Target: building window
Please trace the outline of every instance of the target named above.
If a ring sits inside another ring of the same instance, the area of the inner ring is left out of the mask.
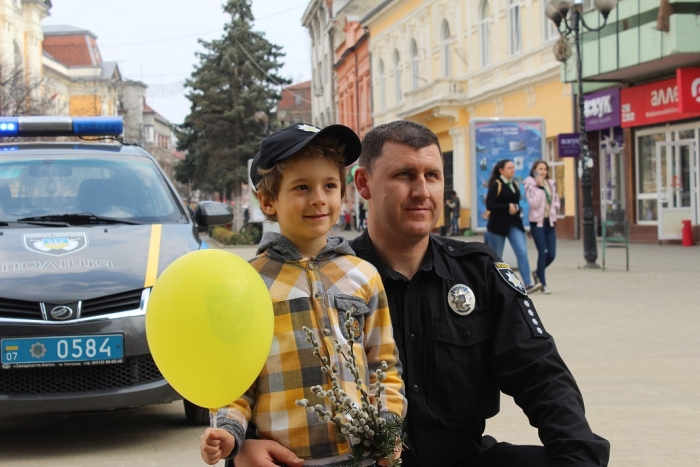
[[[419,87],[419,61],[417,44],[414,38],[411,42],[411,60],[412,82],[412,89],[415,90]]]
[[[521,50],[521,36],[520,7],[518,3],[519,0],[510,0],[508,10],[509,36],[509,51],[511,55],[518,54]]]
[[[379,65],[379,81],[380,107],[382,110],[386,108],[386,76],[384,62],[380,58]]]
[[[451,75],[451,56],[450,35],[450,31],[448,22],[444,19],[441,30],[442,52],[443,76],[448,77]]]
[[[484,0],[481,7],[480,18],[480,32],[481,54],[481,62],[482,66],[487,66],[490,62],[490,33],[489,29],[490,17],[491,14],[488,0]]]
[[[395,80],[396,102],[398,103],[402,101],[401,76],[401,69],[400,56],[398,50],[395,49],[394,56],[394,70]]]

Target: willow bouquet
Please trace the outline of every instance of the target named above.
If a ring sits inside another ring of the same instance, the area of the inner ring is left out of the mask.
[[[401,460],[393,457],[395,453],[403,444],[405,437],[403,433],[403,418],[393,415],[380,416],[382,405],[380,397],[385,388],[382,382],[386,376],[387,365],[385,361],[381,362],[380,368],[376,370],[377,380],[375,398],[376,404],[364,388],[365,382],[361,379],[353,351],[354,338],[353,326],[355,320],[349,311],[343,324],[347,332],[349,349],[345,349],[335,340],[335,351],[339,354],[344,366],[352,373],[356,387],[360,394],[360,402],[353,401],[341,387],[338,368],[332,367],[327,357],[321,355],[320,344],[314,337],[313,331],[307,327],[302,327],[307,336],[306,340],[313,344],[315,354],[321,362],[321,370],[329,377],[330,389],[324,390],[321,385],[310,388],[318,398],[328,398],[334,410],[328,410],[321,404],[312,404],[306,399],[297,400],[296,405],[306,407],[307,412],[316,414],[321,421],[334,424],[339,428],[342,435],[348,440],[351,450],[350,458],[343,465],[347,467],[359,467],[363,459],[370,458],[376,461],[387,457],[390,467],[401,466]]]

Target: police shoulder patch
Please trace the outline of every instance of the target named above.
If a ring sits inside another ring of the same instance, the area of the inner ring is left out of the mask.
[[[523,295],[527,295],[526,289],[513,272],[508,264],[501,262],[494,262],[494,265],[502,279],[512,288]]]

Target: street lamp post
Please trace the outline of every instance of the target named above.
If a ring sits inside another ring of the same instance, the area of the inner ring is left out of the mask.
[[[581,185],[583,200],[583,240],[585,267],[592,268],[598,268],[597,259],[597,248],[593,209],[592,193],[590,171],[593,166],[593,160],[589,151],[585,122],[582,71],[581,46],[581,39],[580,35],[582,30],[595,31],[601,30],[606,24],[609,13],[617,5],[617,0],[594,0],[594,6],[604,18],[603,24],[597,28],[589,27],[584,20],[581,0],[550,0],[545,9],[546,16],[553,21],[565,41],[573,32],[576,55],[576,72],[579,115],[579,124],[582,174],[581,179]],[[570,54],[561,53],[556,57],[565,61]]]

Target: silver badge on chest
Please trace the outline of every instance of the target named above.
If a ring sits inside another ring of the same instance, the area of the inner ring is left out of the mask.
[[[461,284],[456,284],[449,290],[447,300],[449,305],[453,311],[459,315],[464,316],[468,315],[474,311],[475,307],[475,296],[472,290],[468,286]]]

